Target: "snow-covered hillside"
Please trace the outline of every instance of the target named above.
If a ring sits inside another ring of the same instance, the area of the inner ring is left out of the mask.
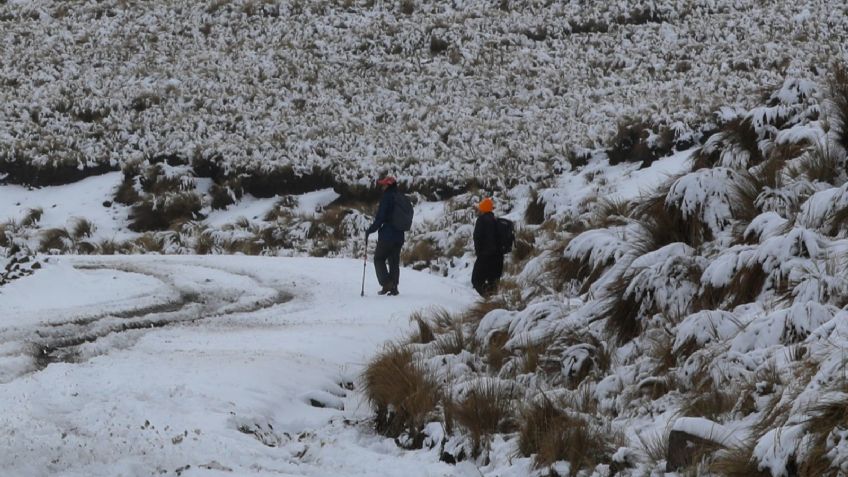
[[[0,1],[0,368],[0,402],[13,411],[0,417],[9,448],[0,463],[25,475],[141,473],[361,475],[620,476],[820,477],[848,475],[845,356],[848,234],[848,12],[844,1],[670,0],[629,2],[470,1],[84,1]],[[357,297],[365,230],[378,195],[373,179],[393,173],[415,202],[416,219],[403,253],[401,301]],[[475,203],[493,194],[497,213],[518,222],[517,239],[497,296],[474,302],[468,291]]]
[[[126,2],[122,0],[63,2],[39,0],[0,3],[0,85],[0,168],[11,180],[42,184],[61,182],[133,161],[159,157],[195,163],[195,173],[220,180],[240,178],[240,186],[253,193],[334,186],[347,189],[368,186],[379,172],[389,170],[414,189],[444,197],[475,183],[503,187],[569,167],[569,157],[584,147],[607,146],[620,125],[647,124],[667,148],[696,141],[718,107],[752,108],[765,87],[781,83],[786,76],[821,78],[831,61],[843,54],[848,18],[843,1],[675,0],[627,2],[472,0],[450,2],[298,1],[284,2],[244,0]]]

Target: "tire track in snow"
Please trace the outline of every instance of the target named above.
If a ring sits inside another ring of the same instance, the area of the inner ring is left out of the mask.
[[[81,260],[73,266],[79,270],[110,270],[147,275],[163,283],[178,298],[143,306],[134,306],[132,302],[120,303],[118,309],[110,313],[95,312],[81,315],[69,313],[68,318],[59,317],[33,327],[0,329],[0,355],[0,359],[28,356],[32,365],[20,372],[0,373],[0,382],[8,382],[26,374],[42,370],[53,363],[66,363],[83,362],[93,357],[105,354],[114,349],[117,336],[127,338],[122,347],[131,346],[147,330],[219,318],[240,313],[251,313],[287,302],[293,298],[291,293],[270,285],[249,274],[205,265],[178,263],[137,264],[117,261]],[[106,337],[110,343],[104,346],[96,345]],[[195,280],[185,280],[185,275],[194,275]]]

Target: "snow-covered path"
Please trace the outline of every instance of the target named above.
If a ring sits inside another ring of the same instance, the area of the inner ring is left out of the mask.
[[[408,317],[412,311],[436,305],[458,310],[474,299],[467,286],[431,275],[402,270],[401,297],[376,297],[373,269],[369,264],[365,298],[358,296],[363,262],[350,260],[237,257],[193,257],[125,256],[117,257],[51,257],[44,270],[0,288],[0,467],[5,475],[27,476],[256,475],[292,476],[373,475],[435,476],[456,474],[456,468],[438,462],[429,452],[402,453],[388,440],[372,435],[367,426],[368,407],[351,387],[366,360],[387,341],[409,330]]]

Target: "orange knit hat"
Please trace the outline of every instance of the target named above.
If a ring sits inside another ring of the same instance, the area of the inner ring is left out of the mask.
[[[492,212],[494,208],[494,203],[492,199],[487,197],[488,198],[484,198],[478,205],[478,208],[480,212],[485,213]]]

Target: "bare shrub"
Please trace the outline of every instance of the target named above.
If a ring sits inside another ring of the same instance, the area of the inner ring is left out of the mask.
[[[414,362],[411,350],[406,347],[392,345],[380,352],[367,366],[362,378],[366,397],[376,409],[376,431],[393,438],[406,431],[419,448],[423,440],[422,430],[424,425],[435,417],[437,407],[442,399],[442,392],[436,380],[425,372]]]

